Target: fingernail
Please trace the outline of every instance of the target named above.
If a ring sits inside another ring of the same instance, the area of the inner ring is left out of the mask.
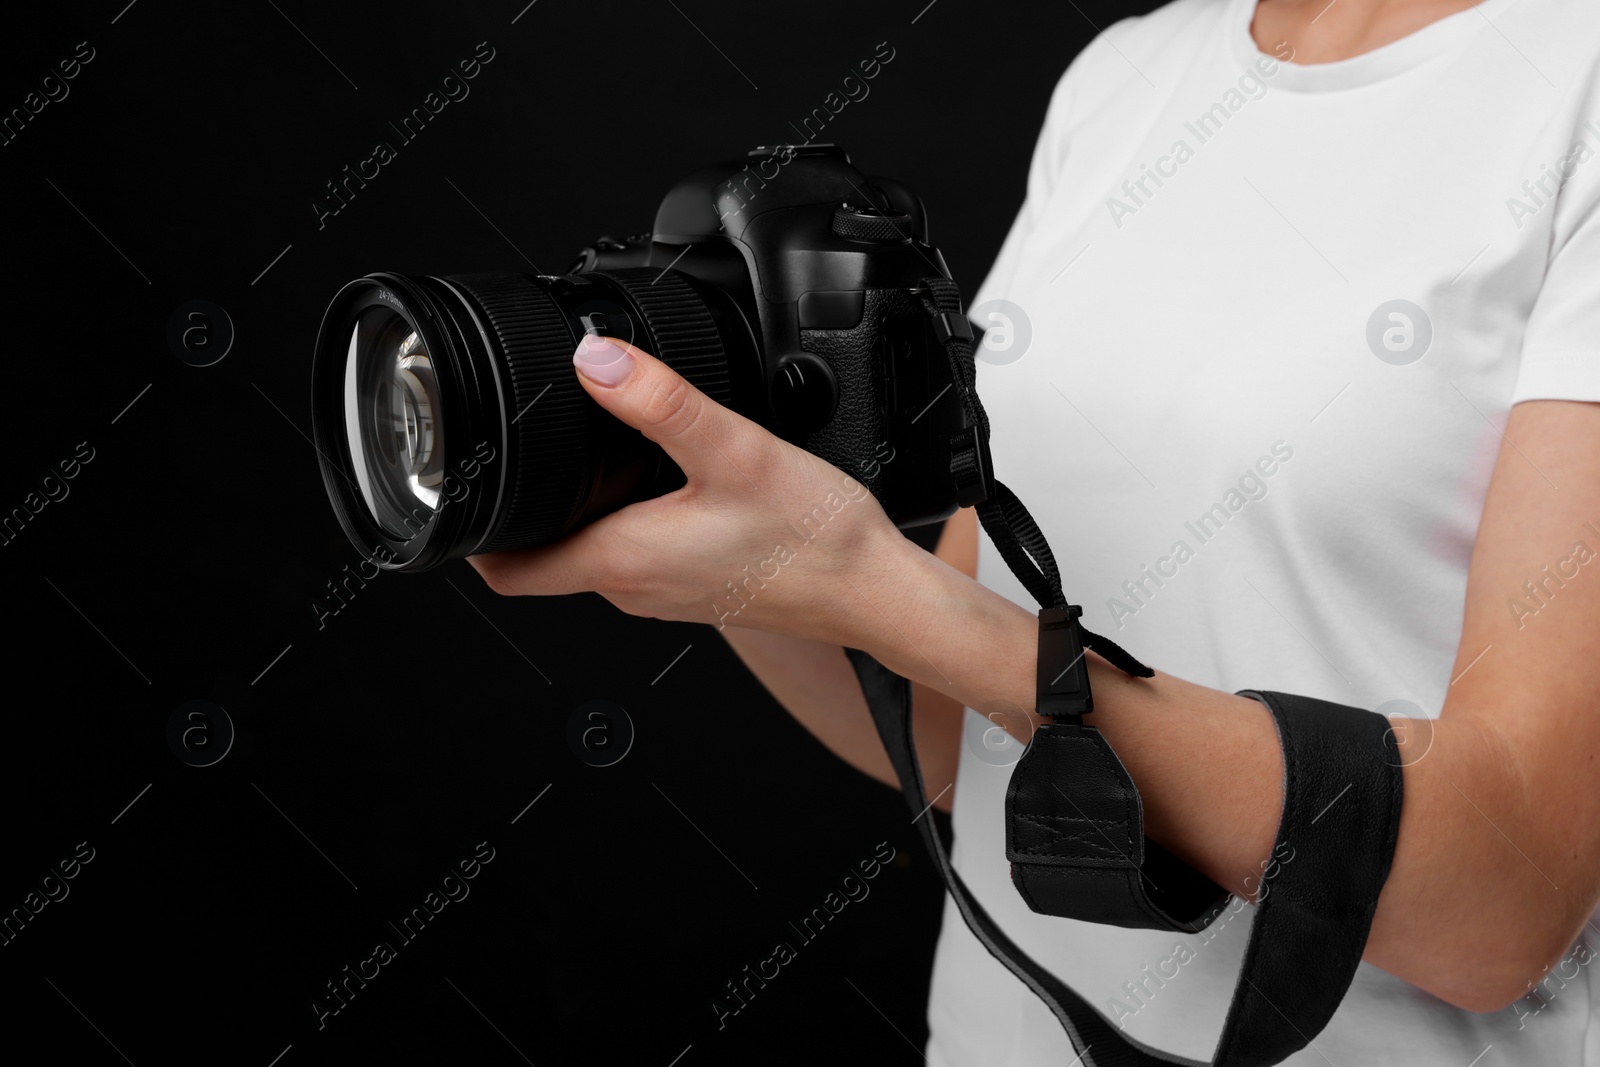
[[[631,372],[635,362],[631,354],[623,347],[610,343],[598,335],[586,334],[575,351],[574,364],[581,374],[600,385],[610,387],[620,384]]]

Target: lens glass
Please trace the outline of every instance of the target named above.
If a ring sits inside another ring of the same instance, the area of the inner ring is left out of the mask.
[[[362,311],[351,333],[346,361],[344,397],[347,439],[359,489],[370,514],[387,535],[406,541],[423,530],[439,507],[445,462],[441,399],[431,357],[419,333],[406,318],[390,307],[378,304]]]

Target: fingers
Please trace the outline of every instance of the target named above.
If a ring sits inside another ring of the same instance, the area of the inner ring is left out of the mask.
[[[762,454],[775,441],[763,428],[715,402],[661,361],[620,339],[587,334],[574,353],[574,364],[584,388],[601,407],[663,448],[690,479],[710,484],[748,479],[745,471],[760,468]],[[630,562],[641,553],[630,551],[627,536],[614,527],[618,517],[608,516],[560,542],[542,547],[471,556],[467,559],[494,591],[503,595],[560,595],[592,590],[608,595],[627,595],[647,584],[647,577],[631,572]]]
[[[651,549],[656,548],[669,554],[674,551],[672,538],[655,525],[639,526],[639,515],[609,514],[555,543],[534,548],[514,549],[466,557],[492,590],[501,595],[564,595],[593,591],[609,598],[635,596],[648,591],[654,584]]]
[[[467,557],[467,562],[473,566],[491,589],[502,596],[533,595],[564,595],[594,589],[599,570],[593,544],[592,529],[577,536],[547,547],[504,551]]]
[[[573,360],[585,389],[603,408],[663,448],[689,478],[711,480],[745,477],[758,462],[761,449],[768,443],[766,432],[752,422],[715,402],[661,361],[622,340],[587,334],[576,350]]]

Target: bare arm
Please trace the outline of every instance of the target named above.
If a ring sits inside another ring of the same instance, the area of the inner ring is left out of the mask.
[[[900,786],[877,734],[857,679],[840,646],[768,632],[725,627],[720,632],[745,664],[791,715],[841,759],[874,778],[896,788]],[[945,813],[952,810],[964,706],[950,696],[914,682],[913,689],[913,718],[918,754],[929,796],[938,798],[934,805]],[[977,525],[968,509],[947,522],[935,550],[937,558],[968,577],[976,577]]]

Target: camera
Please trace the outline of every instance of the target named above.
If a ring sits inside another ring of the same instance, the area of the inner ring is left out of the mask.
[[[344,285],[324,312],[313,360],[313,422],[323,481],[342,528],[362,555],[387,570],[420,571],[466,555],[547,544],[620,507],[681,487],[684,475],[658,447],[593,403],[576,378],[571,355],[586,332],[622,338],[662,360],[713,399],[840,468],[867,487],[901,528],[941,520],[984,495],[988,472],[972,476],[972,426],[964,400],[972,375],[947,343],[971,331],[950,328],[928,304],[929,282],[948,286],[949,270],[928,237],[924,205],[905,184],[861,173],[837,145],[758,147],[743,158],[701,167],[680,180],[662,199],[650,233],[623,239],[603,237],[581,252],[566,274],[369,275]]]

